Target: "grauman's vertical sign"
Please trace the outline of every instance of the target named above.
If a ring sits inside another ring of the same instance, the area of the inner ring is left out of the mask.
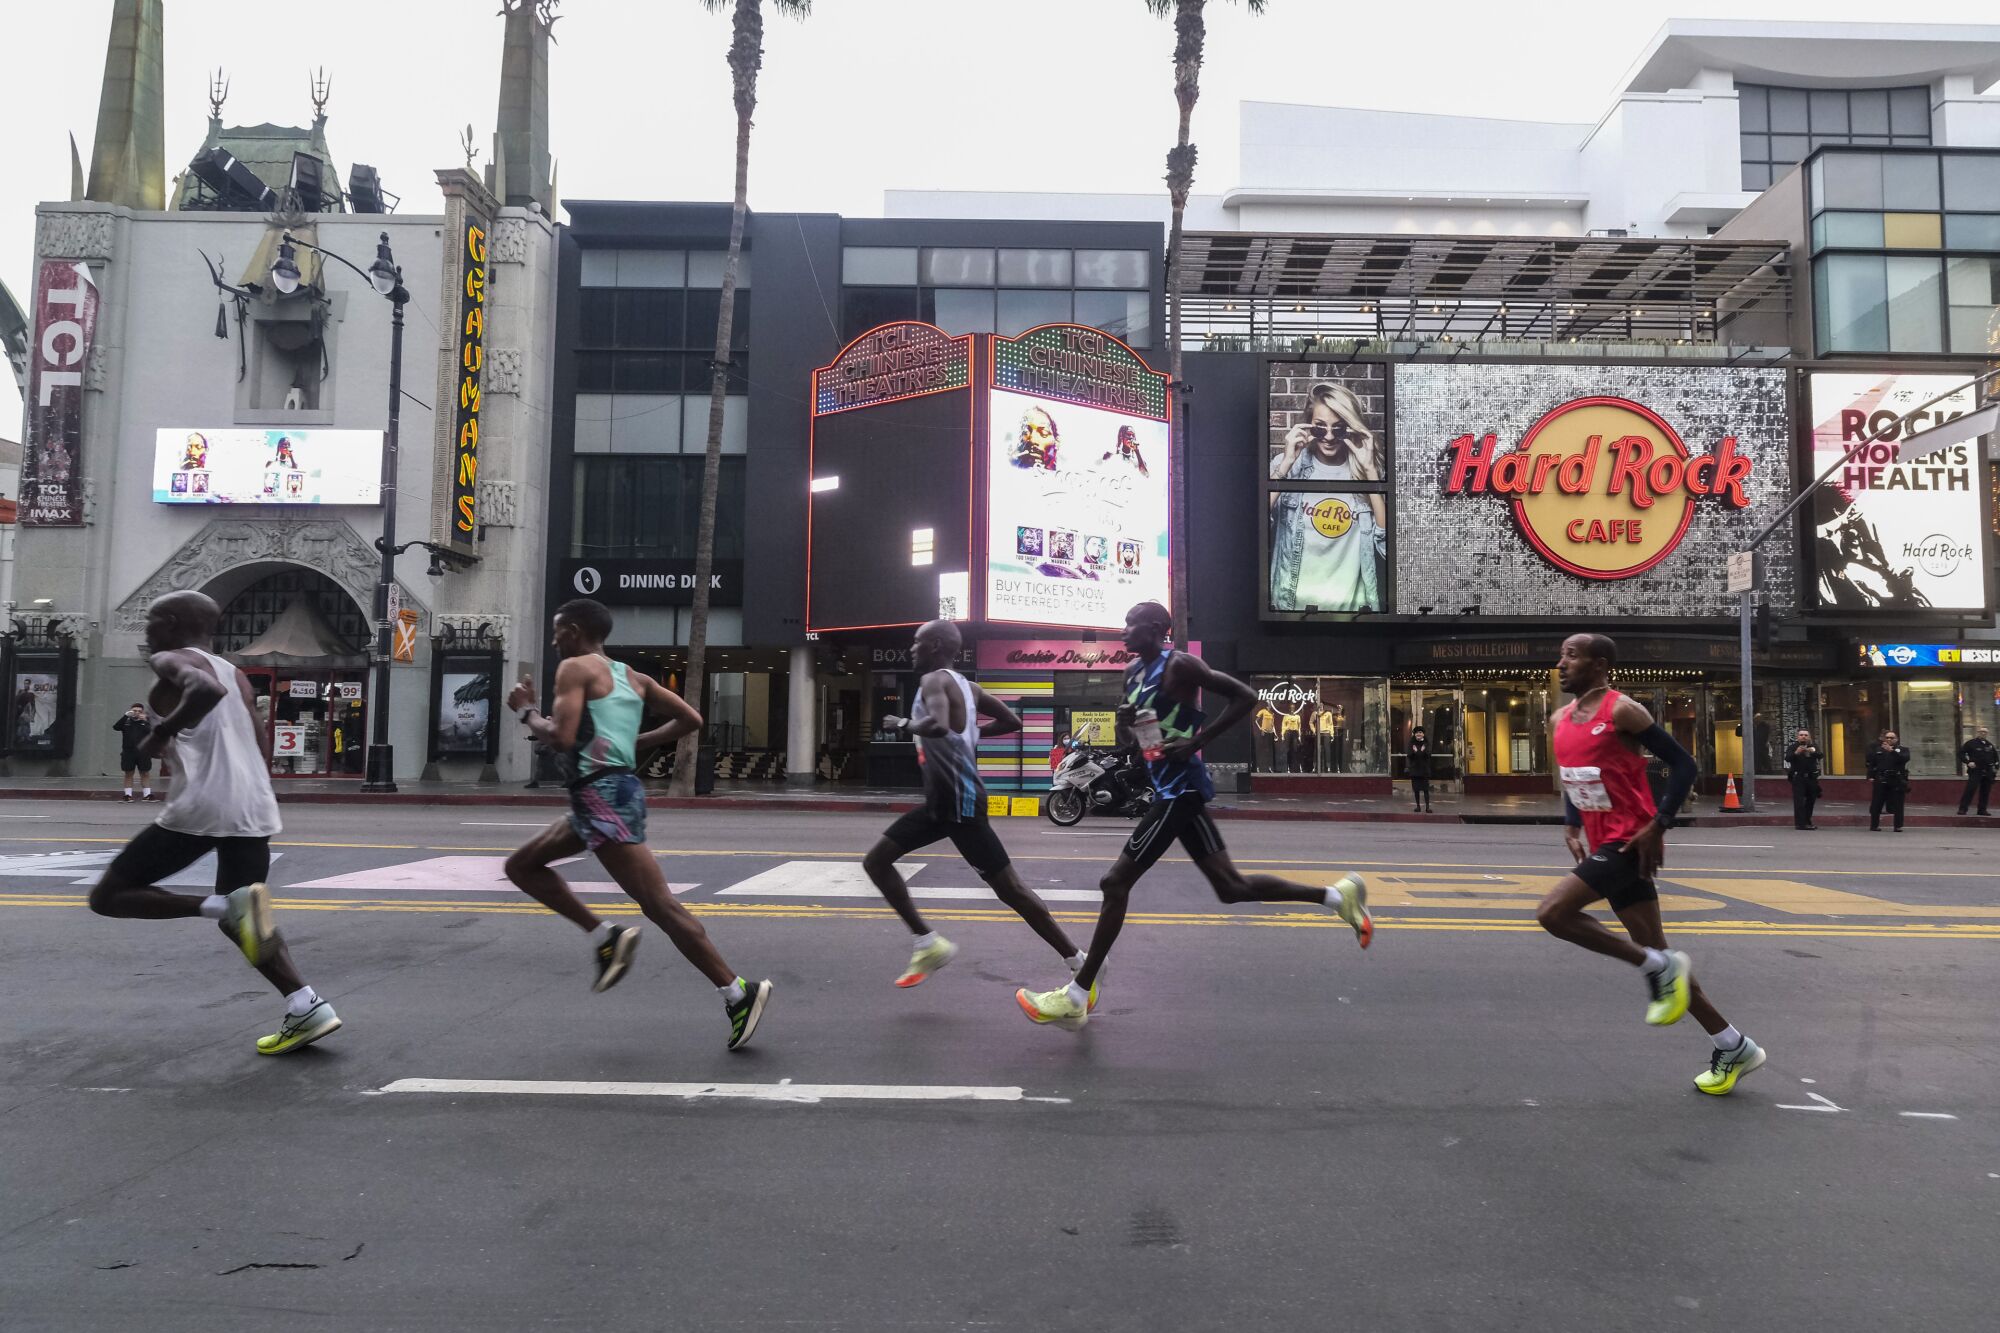
[[[451,490],[450,533],[453,545],[471,547],[477,538],[477,480],[481,419],[482,377],[486,315],[488,222],[468,208],[461,230],[459,253],[461,315],[458,331],[457,386],[454,405],[455,440]]]

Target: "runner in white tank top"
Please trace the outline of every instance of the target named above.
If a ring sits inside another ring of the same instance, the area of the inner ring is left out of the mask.
[[[332,1007],[303,981],[272,921],[265,879],[269,868],[269,841],[281,824],[248,682],[233,665],[208,649],[221,611],[209,597],[189,591],[160,597],[147,611],[149,661],[158,679],[148,703],[158,721],[139,749],[149,759],[171,743],[179,770],[169,801],[156,821],[129,842],[90,894],[91,909],[104,916],[158,920],[203,917],[214,919],[245,957],[287,1000],[287,1013],[278,1031],[258,1039],[258,1052],[277,1056],[311,1043],[342,1026]],[[212,850],[218,858],[216,893],[207,896],[178,894],[157,887],[158,882],[186,868]]]
[[[951,668],[962,648],[961,635],[955,623],[939,620],[920,626],[913,642],[912,661],[922,676],[910,719],[883,717],[878,724],[918,740],[925,802],[893,822],[863,860],[865,872],[915,937],[912,958],[895,985],[906,988],[919,984],[950,961],[958,947],[932,931],[917,909],[895,863],[902,856],[942,839],[949,839],[970,867],[1075,970],[1083,965],[1083,957],[1051,915],[1042,899],[1022,883],[987,817],[987,794],[978,774],[978,746],[981,735],[1002,736],[1021,731],[1022,724],[1012,710]]]

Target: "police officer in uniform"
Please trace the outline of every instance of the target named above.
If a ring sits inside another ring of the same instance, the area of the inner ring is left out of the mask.
[[[1959,752],[1959,759],[1965,770],[1966,780],[1958,807],[1959,815],[1966,814],[1975,794],[1977,798],[1977,813],[1981,816],[1990,816],[1989,803],[1996,773],[2000,768],[2000,750],[1990,738],[1989,728],[1982,726],[1977,728],[1975,736],[1963,743]]]
[[[1801,729],[1786,754],[1784,764],[1787,780],[1791,783],[1796,830],[1813,830],[1817,827],[1812,821],[1814,806],[1820,794],[1821,754],[1809,730]]]

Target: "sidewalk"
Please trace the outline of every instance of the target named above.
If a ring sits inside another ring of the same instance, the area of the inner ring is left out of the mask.
[[[1434,815],[1413,814],[1404,795],[1339,797],[1224,794],[1211,807],[1218,818],[1289,821],[1497,824],[1559,824],[1562,815],[1553,796],[1532,795],[1437,797]],[[445,806],[538,806],[555,809],[565,804],[559,787],[524,788],[517,784],[406,782],[393,794],[362,792],[357,780],[281,779],[275,783],[281,803],[341,805],[407,804]],[[666,797],[664,786],[649,786],[649,806],[664,809],[890,813],[907,809],[917,797],[915,791],[826,784],[807,789],[767,783],[723,783],[708,797],[681,799]],[[116,801],[122,798],[123,783],[117,778],[12,778],[0,778],[0,800]],[[1712,797],[1696,796],[1685,809],[1681,824],[1697,826],[1792,827],[1789,798],[1780,785],[1779,798],[1754,813],[1721,813]],[[1911,807],[1906,822],[1910,828],[2000,828],[2000,817],[1958,816],[1950,805]],[[1814,818],[1820,828],[1866,828],[1868,818],[1865,804],[1822,801]]]

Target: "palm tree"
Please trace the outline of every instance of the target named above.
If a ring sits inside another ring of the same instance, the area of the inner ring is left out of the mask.
[[[688,642],[688,666],[682,694],[699,709],[702,705],[721,449],[738,269],[746,220],[750,137],[763,51],[763,0],[700,0],[709,12],[732,9],[732,38],[726,58],[731,73],[736,120],[734,202],[711,372],[709,415],[698,529],[694,596]],[[670,791],[677,796],[693,795],[701,734],[692,732],[679,741]],[[810,12],[811,0],[770,0],[778,13],[802,18]]]
[[[1165,288],[1168,302],[1170,378],[1177,387],[1182,381],[1182,315],[1178,277],[1185,211],[1192,188],[1197,151],[1190,138],[1192,113],[1199,96],[1199,78],[1206,40],[1205,9],[1207,0],[1145,0],[1147,10],[1155,17],[1173,16],[1176,38],[1173,57],[1175,97],[1178,105],[1178,134],[1176,146],[1167,153],[1167,180],[1172,214],[1165,260]],[[1172,504],[1177,515],[1185,513],[1185,443],[1182,439],[1171,472]],[[1173,562],[1173,599],[1176,613],[1185,618],[1187,578],[1184,548]],[[1251,14],[1262,14],[1267,0],[1243,0]],[[1183,618],[1182,634],[1192,633]],[[1185,531],[1185,524],[1176,523],[1176,531]],[[1175,427],[1182,430],[1178,413]]]

